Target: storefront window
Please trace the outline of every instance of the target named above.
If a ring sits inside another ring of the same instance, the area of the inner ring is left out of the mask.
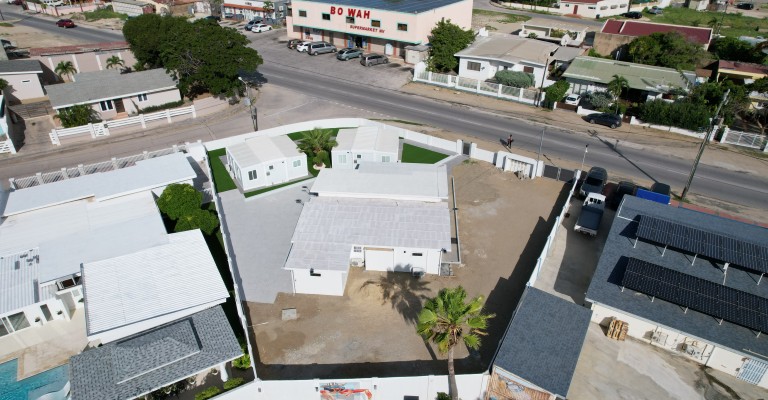
[[[350,24],[354,24],[355,22],[355,18],[350,16],[347,16],[346,19],[346,23]]]
[[[307,17],[307,13],[306,10],[299,10],[299,17]]]
[[[325,20],[329,20],[331,19],[330,14],[326,13],[323,13],[322,15],[322,19]]]
[[[377,28],[381,26],[380,20],[372,20],[371,22],[371,26],[373,27],[377,27]]]
[[[407,24],[398,23],[397,26],[398,31],[407,31],[408,29],[408,28]]]

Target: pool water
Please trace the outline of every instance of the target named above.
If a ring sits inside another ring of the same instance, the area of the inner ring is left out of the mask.
[[[39,397],[47,393],[56,391],[64,387],[68,379],[68,364],[57,367],[19,381],[16,380],[18,368],[18,360],[15,359],[10,361],[0,364],[0,400],[35,400]]]

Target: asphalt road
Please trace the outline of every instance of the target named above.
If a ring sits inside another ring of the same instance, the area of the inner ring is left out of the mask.
[[[265,64],[259,69],[269,84],[295,90],[315,97],[374,111],[400,119],[418,122],[459,133],[491,140],[499,140],[513,133],[515,138],[514,146],[531,151],[538,151],[542,127],[523,120],[505,116],[466,106],[447,103],[340,79],[313,71],[302,70],[289,65],[281,65],[279,60],[265,59]],[[585,145],[590,144],[585,165],[600,165],[612,172],[627,176],[652,179],[670,184],[675,192],[680,192],[686,181],[694,154],[688,159],[679,159],[650,151],[646,148],[638,149],[620,145],[616,148],[613,141],[606,141],[597,135],[586,135],[582,132],[549,128],[544,138],[543,153],[548,156],[580,162],[584,155]],[[768,196],[768,177],[729,170],[701,163],[690,191],[705,196],[751,207],[766,208]],[[80,39],[93,42],[123,40],[121,33],[82,27],[78,27],[67,32]],[[20,22],[44,30],[58,29],[49,20],[38,17],[29,17]],[[14,15],[5,11],[11,6],[2,4],[3,13]]]
[[[0,8],[6,20],[20,19],[13,24],[59,33],[65,29],[67,35],[83,43],[92,43],[116,41],[125,41],[122,32],[104,30],[81,26],[74,28],[60,28],[55,25],[55,21],[59,19],[49,15],[37,14],[29,14],[22,11],[21,6],[11,5],[2,0],[0,4]]]

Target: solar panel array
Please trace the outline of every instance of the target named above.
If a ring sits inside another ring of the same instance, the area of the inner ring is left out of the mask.
[[[622,282],[622,286],[718,318],[761,332],[768,332],[768,299],[661,266],[630,257]]]
[[[637,236],[642,239],[651,241],[718,260],[731,263],[763,273],[768,273],[768,247],[744,241],[720,234],[691,227],[660,218],[642,215],[638,227]]]

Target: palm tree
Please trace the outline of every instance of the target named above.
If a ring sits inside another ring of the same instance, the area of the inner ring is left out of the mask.
[[[714,31],[717,26],[718,26],[719,22],[718,18],[717,17],[713,17],[708,21],[707,25]]]
[[[71,61],[60,61],[54,71],[63,81],[65,75],[71,78],[74,74],[78,72]]]
[[[613,75],[613,79],[607,84],[608,91],[614,97],[616,105],[616,114],[618,114],[619,102],[619,98],[625,88],[628,88],[628,83],[627,79],[622,76],[618,75]]]
[[[301,151],[307,154],[317,166],[321,165],[326,158],[331,149],[338,144],[332,136],[334,131],[327,129],[316,128],[306,132],[296,147]]]
[[[124,67],[124,62],[119,56],[115,55],[113,55],[106,60],[106,67],[107,69],[115,67],[120,68]]]
[[[454,364],[454,347],[462,341],[469,348],[475,350],[479,348],[481,342],[480,337],[485,335],[489,319],[496,315],[482,313],[483,303],[482,295],[465,302],[467,294],[463,287],[459,286],[455,288],[443,288],[436,297],[428,300],[418,316],[417,331],[423,338],[436,344],[440,352],[448,355],[449,389],[452,400],[458,400],[458,391],[456,383]]]
[[[265,19],[266,18],[270,18],[270,16],[274,11],[274,3],[271,1],[265,1],[262,6],[263,11]]]

